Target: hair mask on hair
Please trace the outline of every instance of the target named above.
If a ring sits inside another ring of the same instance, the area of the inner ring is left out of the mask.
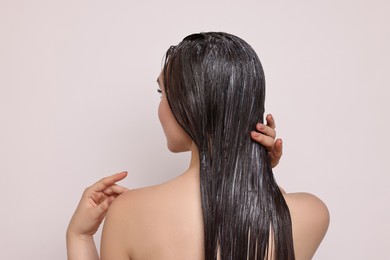
[[[236,36],[225,33],[212,32],[189,35],[182,42],[167,51],[163,74],[166,95],[173,114],[180,125],[190,136],[198,148],[200,161],[200,183],[204,228],[205,260],[217,259],[217,254],[222,259],[264,259],[272,254],[275,259],[295,259],[292,236],[291,217],[286,203],[274,179],[267,151],[263,146],[251,140],[249,135],[258,121],[263,122],[265,91],[265,82],[263,68],[255,51],[244,41]],[[268,240],[271,232],[273,236],[273,241]]]

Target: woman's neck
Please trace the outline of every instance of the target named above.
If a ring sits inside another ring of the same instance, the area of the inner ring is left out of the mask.
[[[191,154],[191,157],[189,166],[188,170],[182,175],[190,176],[191,175],[199,179],[200,162],[199,159],[199,153],[196,145],[192,142],[190,150]]]

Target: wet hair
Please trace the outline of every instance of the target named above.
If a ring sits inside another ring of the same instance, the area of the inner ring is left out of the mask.
[[[291,219],[288,207],[274,179],[266,148],[250,139],[250,133],[258,122],[263,122],[265,91],[265,82],[263,68],[255,51],[243,40],[233,35],[225,33],[210,32],[188,35],[179,45],[170,47],[166,54],[163,72],[166,95],[172,112],[180,126],[186,131],[198,148],[200,163],[200,184],[204,229],[204,251],[206,260],[215,260],[219,254],[221,259],[266,259],[271,256],[275,259],[295,259],[293,245]]]

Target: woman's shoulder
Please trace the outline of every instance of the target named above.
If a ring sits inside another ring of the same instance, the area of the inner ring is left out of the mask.
[[[285,199],[290,211],[292,222],[294,245],[297,260],[298,259],[311,259],[325,235],[329,226],[330,216],[328,209],[324,202],[315,195],[308,193],[288,193],[284,195]]]
[[[162,226],[161,220],[165,218],[163,208],[166,203],[162,191],[166,185],[158,185],[147,187],[134,189],[122,194],[115,199],[110,206],[105,219],[102,235],[101,248],[101,253],[108,259],[119,258],[125,255],[129,258],[139,251],[149,252],[147,246],[152,243],[151,237],[154,232]]]
[[[115,212],[119,210],[130,210],[134,214],[134,209],[141,210],[142,212],[142,208],[147,207],[148,211],[169,207],[173,203],[185,203],[188,198],[198,192],[199,187],[197,186],[196,182],[190,181],[182,176],[180,176],[161,184],[140,188],[130,190],[122,194],[116,198],[109,209]]]
[[[185,179],[179,177],[159,185],[131,190],[117,197],[111,205],[108,211],[102,238],[106,241],[121,241],[129,255],[143,259],[172,259],[172,255],[179,253],[180,249],[174,249],[173,245],[182,244],[184,249],[193,252],[193,246],[187,248],[186,245],[195,245],[194,240],[198,241],[202,231],[201,212],[200,202],[195,184],[190,182]],[[173,250],[167,250],[160,251],[161,248],[170,248]],[[200,244],[196,249],[201,248]]]
[[[108,210],[107,217],[123,216],[127,216],[126,220],[128,225],[134,224],[138,227],[142,227],[143,222],[147,227],[152,222],[156,224],[166,224],[165,221],[175,219],[179,219],[182,221],[187,218],[191,219],[189,212],[193,212],[201,209],[200,200],[200,192],[198,184],[195,180],[190,177],[181,175],[164,183],[157,185],[134,189],[128,191],[122,194],[115,199]]]
[[[327,226],[323,228],[327,228],[330,219],[330,215],[327,207],[325,203],[321,199],[314,195],[309,193],[300,192],[298,193],[287,193],[284,195],[290,210],[290,214],[294,217],[304,220],[306,224],[310,224],[322,226]]]
[[[151,213],[160,209],[164,206],[164,201],[168,199],[168,198],[172,192],[168,187],[170,182],[152,186],[133,189],[126,192],[117,197],[113,202],[110,207],[108,212],[108,216],[113,215],[125,215],[129,216],[129,220],[132,219],[136,219],[139,214],[142,219],[145,212]]]

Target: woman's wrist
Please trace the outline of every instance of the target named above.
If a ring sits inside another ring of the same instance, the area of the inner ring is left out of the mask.
[[[66,234],[66,238],[67,250],[68,260],[98,260],[99,256],[96,248],[94,240],[92,235],[88,235],[82,234],[75,232],[70,231],[72,230],[67,230]]]
[[[93,240],[93,236],[88,234],[82,234],[78,232],[73,231],[68,229],[66,233],[66,236],[67,240],[70,239],[81,240],[86,241]]]

